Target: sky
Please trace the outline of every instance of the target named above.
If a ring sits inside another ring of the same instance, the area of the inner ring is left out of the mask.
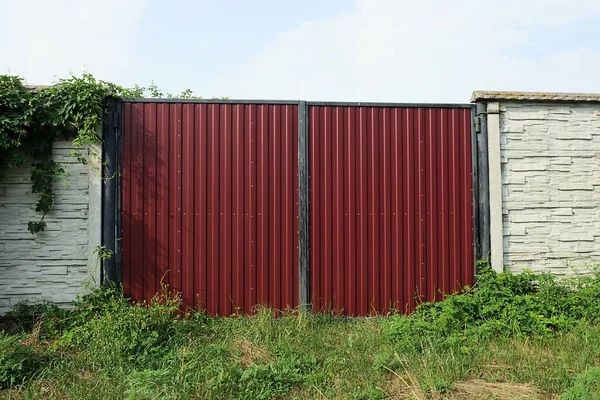
[[[387,102],[468,103],[473,90],[600,92],[600,0],[361,0],[169,0],[0,0],[0,74],[21,75],[30,84],[50,84],[60,78],[86,71],[101,79],[127,86],[147,85],[153,81],[165,92],[178,93],[188,88],[205,97],[227,96],[233,99],[277,99]]]

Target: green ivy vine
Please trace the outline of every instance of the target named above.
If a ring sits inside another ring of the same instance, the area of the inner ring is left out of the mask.
[[[39,196],[34,210],[40,214],[39,220],[28,222],[28,229],[32,234],[42,231],[46,228],[45,217],[52,207],[54,200],[53,184],[59,176],[65,174],[64,168],[52,159],[52,145],[57,140],[72,140],[77,150],[100,140],[97,131],[101,124],[104,100],[107,96],[122,97],[165,97],[154,83],[147,87],[135,86],[131,88],[124,88],[115,84],[95,79],[90,73],[59,80],[51,86],[34,88],[25,85],[22,77],[10,75],[0,75],[0,180],[5,176],[7,170],[31,163],[31,192]],[[166,97],[198,98],[189,88],[177,96],[167,94]],[[87,158],[80,152],[76,151],[73,155],[79,162],[87,163]]]

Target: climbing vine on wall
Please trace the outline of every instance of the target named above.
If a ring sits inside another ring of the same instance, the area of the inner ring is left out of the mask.
[[[44,218],[52,207],[54,199],[53,184],[60,175],[65,173],[64,168],[52,159],[52,145],[56,140],[65,139],[72,140],[76,148],[83,149],[88,145],[99,141],[98,128],[101,124],[104,100],[107,96],[124,97],[161,97],[166,96],[153,84],[147,87],[136,86],[130,89],[96,79],[89,73],[60,80],[51,86],[32,88],[25,85],[21,77],[9,75],[0,75],[0,180],[10,168],[21,167],[31,163],[31,192],[39,196],[34,210],[40,214],[39,220],[28,222],[28,229],[32,234],[42,231],[47,227]],[[73,156],[83,163],[87,163],[87,158],[80,152],[76,152]],[[192,91],[186,89],[179,97],[197,98]]]

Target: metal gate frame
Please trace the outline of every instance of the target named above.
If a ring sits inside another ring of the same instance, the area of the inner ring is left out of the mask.
[[[404,108],[455,108],[471,110],[471,145],[472,167],[474,251],[473,270],[475,274],[476,259],[489,256],[480,249],[489,249],[489,227],[483,223],[489,219],[489,210],[485,203],[487,196],[487,179],[480,179],[479,169],[487,164],[486,132],[481,130],[475,104],[419,103],[340,102],[318,101],[256,100],[205,99],[121,98],[107,97],[104,102],[103,119],[102,162],[102,245],[108,253],[107,257],[101,260],[101,282],[106,285],[112,282],[121,283],[121,248],[119,244],[121,228],[122,125],[122,108],[124,103],[167,103],[190,104],[250,104],[261,105],[281,104],[298,106],[298,157],[299,223],[299,303],[302,309],[310,309],[310,279],[309,180],[309,161],[308,106]]]

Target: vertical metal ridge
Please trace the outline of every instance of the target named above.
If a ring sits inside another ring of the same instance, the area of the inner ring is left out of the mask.
[[[268,233],[267,221],[265,217],[268,198],[268,178],[267,174],[268,150],[268,137],[267,133],[268,129],[268,114],[266,116],[267,106],[263,105],[258,106],[258,124],[259,130],[257,144],[257,150],[258,154],[257,163],[257,183],[257,267],[257,304],[265,304],[268,300]]]
[[[182,294],[183,289],[183,278],[182,274],[183,270],[183,221],[182,217],[183,211],[183,149],[183,104],[175,104],[176,117],[174,121],[176,129],[175,133],[176,159],[176,206],[174,211],[175,215],[175,227],[176,249],[177,251],[175,259],[176,263],[176,272],[174,288],[173,289]]]
[[[341,138],[340,115],[341,109],[334,106],[332,120],[332,141],[334,150],[332,160],[333,164],[332,169],[333,173],[332,180],[332,216],[333,222],[332,227],[333,241],[332,264],[333,268],[332,291],[332,308],[340,311],[343,307],[343,286],[344,282],[343,271],[344,261],[343,257],[344,247],[341,238],[343,227],[343,219],[341,215],[344,201],[341,187],[343,183],[341,176],[341,158],[343,146],[341,142]]]
[[[246,163],[246,187],[245,185],[246,195],[245,250],[245,263],[248,277],[246,291],[245,313],[251,313],[254,306],[257,302],[257,283],[256,279],[257,263],[256,255],[257,237],[256,225],[257,217],[256,213],[257,187],[256,175],[257,167],[256,149],[257,135],[257,109],[256,105],[246,105],[247,113],[247,119],[245,123],[246,139],[246,145],[245,147],[246,155],[245,159]]]
[[[417,254],[417,284],[419,301],[423,301],[427,293],[426,284],[426,268],[425,264],[426,260],[425,253],[427,244],[425,232],[426,209],[426,203],[425,160],[425,116],[424,109],[418,107],[417,111],[417,146],[418,150],[417,155],[418,160],[416,167],[416,171],[418,175],[417,216],[418,241]]]
[[[271,154],[271,164],[270,168],[271,182],[270,191],[271,203],[269,219],[271,220],[270,227],[270,272],[271,276],[270,289],[271,298],[270,303],[276,309],[281,309],[281,244],[281,206],[282,204],[281,187],[281,107],[271,106],[272,119],[271,132],[272,141]]]
[[[283,106],[283,114],[281,117],[281,129],[282,133],[281,148],[281,190],[283,194],[281,208],[282,212],[281,225],[281,232],[282,248],[280,260],[281,266],[281,308],[286,309],[291,306],[291,291],[290,287],[291,281],[291,272],[293,269],[293,261],[290,253],[292,245],[292,235],[290,231],[292,221],[284,216],[291,214],[290,203],[293,197],[290,186],[293,181],[290,172],[290,151],[291,131],[290,127],[291,119],[289,114],[290,106]]]
[[[403,126],[403,136],[405,141],[404,168],[405,177],[404,182],[404,190],[405,196],[404,200],[405,212],[405,233],[404,238],[406,245],[405,261],[406,275],[405,293],[404,295],[408,310],[414,309],[415,273],[414,259],[415,241],[414,225],[415,221],[414,198],[414,173],[413,169],[414,159],[414,141],[412,137],[414,128],[413,127],[414,117],[411,109],[405,109],[405,123]]]
[[[356,211],[356,195],[357,197],[356,182],[357,178],[356,169],[356,109],[352,108],[346,108],[344,114],[348,135],[344,151],[345,157],[345,174],[344,199],[346,199],[345,220],[344,230],[345,250],[347,257],[346,267],[347,269],[347,282],[345,296],[345,309],[348,315],[356,315],[356,300],[357,296],[356,273],[356,222],[357,218]]]
[[[323,118],[321,122],[322,126],[320,132],[323,142],[323,165],[324,175],[322,181],[322,188],[323,212],[321,217],[323,222],[323,234],[324,244],[322,247],[322,255],[321,270],[323,275],[322,280],[322,308],[327,309],[331,307],[332,284],[332,267],[331,262],[332,248],[331,241],[332,237],[331,232],[331,170],[331,133],[328,127],[331,119],[330,115],[331,109],[327,108],[323,110]]]
[[[194,270],[193,284],[194,290],[193,302],[195,309],[202,309],[207,307],[206,300],[207,254],[207,197],[206,193],[207,181],[207,105],[194,105],[194,131],[195,135],[194,148],[194,230]]]
[[[217,252],[218,244],[218,221],[217,217],[218,211],[217,207],[218,203],[218,161],[217,157],[218,153],[218,137],[216,132],[218,128],[216,105],[209,105],[207,111],[207,121],[208,125],[207,130],[207,175],[208,179],[207,190],[207,209],[208,213],[207,218],[208,223],[207,236],[207,299],[206,308],[209,314],[216,314],[218,301],[216,301],[217,287],[218,278],[216,274],[216,269],[219,261]]]
[[[234,104],[232,112],[232,140],[233,144],[232,155],[232,176],[233,180],[231,193],[232,199],[232,292],[232,296],[231,300],[234,314],[239,310],[245,310],[244,297],[243,293],[245,282],[245,275],[244,260],[245,260],[243,235],[245,231],[244,220],[243,200],[246,195],[245,191],[244,156],[244,143],[243,129],[242,125],[244,120],[244,106]]]
[[[451,288],[452,292],[456,292],[459,288],[458,283],[459,271],[458,271],[461,259],[460,244],[459,240],[460,236],[460,172],[459,168],[460,164],[460,147],[459,143],[460,133],[460,118],[456,109],[451,110],[452,119],[451,132],[452,137],[451,148],[452,155],[451,159],[452,171],[451,199],[452,205],[452,209],[451,213],[452,217],[451,253],[452,257],[451,274]]]
[[[153,140],[154,142],[154,151],[153,155],[154,161],[154,198],[154,246],[153,250],[154,254],[154,264],[153,268],[154,274],[154,290],[156,294],[161,291],[160,282],[160,278],[158,265],[159,249],[159,239],[158,241],[159,229],[158,221],[159,213],[158,205],[159,193],[159,189],[158,157],[158,151],[159,147],[158,138],[158,131],[159,127],[158,122],[158,104],[154,104],[154,120],[153,122],[155,131]]]
[[[220,183],[220,213],[219,217],[220,229],[220,240],[219,244],[220,256],[219,270],[220,280],[219,296],[220,306],[220,314],[225,315],[231,314],[231,240],[231,182],[232,178],[231,173],[232,166],[231,147],[232,142],[231,121],[231,107],[228,103],[220,106],[221,127],[220,156],[220,169],[222,176]]]
[[[369,243],[368,249],[369,257],[369,271],[368,278],[369,282],[368,291],[368,297],[370,314],[376,313],[380,306],[380,299],[378,295],[379,285],[379,271],[380,255],[379,240],[380,236],[379,225],[379,199],[381,195],[379,191],[380,187],[379,164],[379,139],[377,110],[373,108],[369,108],[368,117],[368,132],[369,138],[367,142],[368,152],[367,160],[368,172],[368,182],[370,194],[368,205],[369,218],[367,234]]]
[[[321,150],[318,126],[317,122],[318,118],[319,108],[312,108],[308,109],[305,103],[301,105],[306,115],[307,126],[298,133],[304,132],[308,137],[308,148],[309,156],[307,156],[309,164],[305,181],[308,186],[309,198],[307,207],[310,214],[309,229],[309,255],[310,270],[309,274],[310,280],[310,300],[312,304],[312,309],[316,311],[320,310],[321,306],[320,298],[321,290],[320,268],[321,258],[321,254],[320,250],[321,244],[321,215],[320,186],[321,174],[313,171],[320,171],[321,154]]]
[[[141,105],[135,103],[132,107],[132,113],[136,116],[132,119],[135,123],[135,128],[132,134],[132,163],[131,167],[132,185],[131,189],[132,193],[132,216],[131,220],[132,228],[131,255],[130,262],[139,265],[142,273],[139,275],[139,279],[134,279],[133,273],[131,277],[131,294],[135,299],[143,300],[143,283],[144,275],[142,250],[144,237],[142,212],[143,212],[142,196],[143,184],[143,147],[141,143],[142,137],[142,125],[143,121],[140,116],[140,111]]]
[[[192,305],[194,300],[193,274],[194,260],[193,248],[194,216],[193,205],[194,207],[194,156],[193,152],[194,148],[194,109],[192,104],[184,104],[182,108],[181,121],[182,125],[181,154],[181,194],[182,198],[181,211],[181,278],[181,291],[184,304],[188,307]]]
[[[367,151],[366,138],[366,128],[367,124],[366,111],[365,107],[358,107],[358,142],[357,149],[359,164],[358,168],[359,184],[359,205],[357,235],[359,254],[357,263],[360,267],[358,291],[358,298],[357,315],[366,315],[368,312],[368,303],[367,294],[368,290],[367,251],[368,242],[367,233],[367,203],[366,199],[367,183],[366,157]]]
[[[142,150],[144,155],[143,160],[142,176],[143,184],[143,222],[146,232],[144,236],[143,251],[143,297],[145,301],[150,302],[156,293],[156,202],[156,104],[143,104],[143,145]]]
[[[391,171],[391,200],[391,246],[392,250],[391,259],[391,273],[390,277],[392,286],[391,293],[391,303],[393,308],[399,311],[403,310],[403,300],[400,295],[402,293],[401,286],[401,277],[400,268],[402,264],[402,238],[401,234],[402,220],[401,191],[402,192],[400,167],[401,159],[401,149],[400,145],[401,141],[400,133],[401,119],[401,114],[399,109],[393,109],[393,120],[391,128],[391,163],[390,167]]]
[[[382,233],[381,247],[383,268],[382,269],[380,295],[381,312],[384,314],[389,314],[392,299],[391,286],[391,265],[392,251],[391,246],[392,234],[391,227],[392,221],[391,208],[392,204],[391,177],[391,121],[390,108],[380,108],[380,130],[382,133],[382,139],[380,146],[382,155],[381,160],[382,194],[381,198],[380,221]]]
[[[294,306],[301,305],[300,300],[299,284],[300,268],[300,239],[299,235],[300,231],[299,210],[299,162],[298,158],[299,150],[299,133],[298,129],[299,125],[299,105],[290,108],[292,117],[291,128],[292,137],[291,142],[291,171],[292,213],[292,254],[293,268],[291,276],[292,301]],[[308,301],[310,301],[310,270],[307,275],[309,280],[307,286],[309,291],[308,296]],[[306,211],[305,219],[308,225],[310,222],[310,212]],[[305,244],[310,247],[310,228],[306,231],[309,237]],[[306,128],[308,121],[306,114],[304,124]],[[310,160],[306,160],[305,166],[308,168]],[[308,142],[305,147],[307,155],[308,153]],[[306,197],[307,201],[310,198],[307,193]],[[310,263],[310,255],[306,258]],[[310,185],[306,184],[307,190]],[[305,176],[308,177],[308,172]]]

